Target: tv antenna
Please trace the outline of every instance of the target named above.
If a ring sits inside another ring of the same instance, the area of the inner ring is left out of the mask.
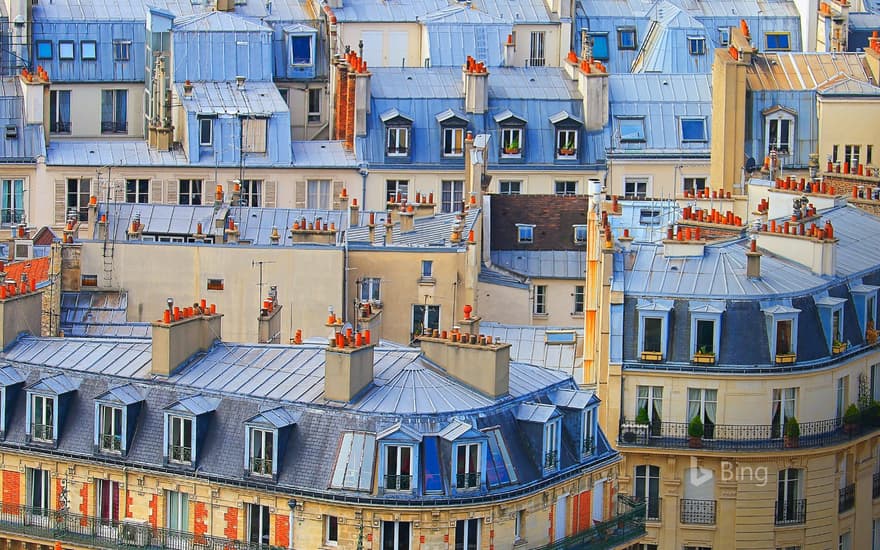
[[[259,295],[261,300],[264,298],[263,293],[263,287],[265,283],[263,281],[263,266],[268,264],[272,264],[277,263],[274,261],[252,260],[252,268],[259,266],[259,281],[258,285],[259,289]]]

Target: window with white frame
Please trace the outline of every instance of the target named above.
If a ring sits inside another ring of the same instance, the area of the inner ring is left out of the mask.
[[[803,514],[800,505],[803,493],[802,480],[802,470],[793,468],[788,468],[779,471],[778,476],[777,499],[776,503],[775,520],[776,524],[799,523],[804,522],[801,518]]]
[[[684,177],[682,181],[683,181],[683,191],[686,193],[692,193],[696,194],[701,192],[706,189],[707,177]]]
[[[67,134],[71,132],[71,90],[51,90],[50,93],[49,129],[50,133]]]
[[[688,47],[688,51],[690,55],[694,56],[705,55],[706,51],[706,41],[705,37],[699,36],[687,36]]]
[[[477,518],[471,519],[457,520],[455,530],[455,550],[479,550],[480,546],[480,535],[481,519]]]
[[[531,224],[516,224],[517,232],[517,243],[534,243],[534,231],[535,225]]]
[[[522,182],[514,180],[500,180],[499,183],[499,194],[506,195],[517,195],[521,194],[522,190]]]
[[[310,88],[308,91],[308,110],[307,115],[309,123],[320,122],[321,118],[322,88]]]
[[[330,180],[322,179],[309,179],[307,183],[306,207],[310,209],[329,210],[332,205],[332,188]]]
[[[719,45],[723,47],[728,46],[730,42],[730,27],[718,27],[718,35]]]
[[[459,212],[462,210],[464,197],[464,184],[463,180],[443,180],[441,183],[441,212],[446,213]]]
[[[215,119],[211,117],[198,117],[199,125],[199,142],[200,146],[212,146],[213,142],[213,124]]]
[[[433,277],[433,260],[422,260],[421,265],[421,278],[425,279],[429,279]]]
[[[113,49],[113,55],[114,61],[129,61],[130,57],[131,45],[132,44],[131,40],[114,39],[112,43]]]
[[[0,182],[0,222],[4,225],[11,225],[21,223],[24,219],[24,181],[21,179],[2,179]]]
[[[692,354],[715,355],[716,351],[716,320],[708,318],[697,318],[693,320],[694,342]]]
[[[765,137],[766,149],[768,154],[774,150],[779,154],[790,154],[793,150],[793,143],[795,119],[794,115],[784,110],[778,110],[773,113],[765,116]]]
[[[557,128],[556,133],[556,155],[558,159],[573,159],[577,158],[578,140],[578,131],[574,129]]]
[[[545,31],[532,31],[530,34],[530,44],[528,65],[534,67],[543,67],[545,64]]]
[[[844,145],[844,157],[843,161],[849,163],[850,169],[857,169],[859,163],[861,145]]]
[[[398,203],[408,198],[408,180],[386,180],[386,201],[390,203]]]
[[[785,422],[790,418],[796,418],[797,410],[798,388],[778,388],[772,390],[771,415],[771,435],[775,438],[781,437],[784,433]]]
[[[412,306],[412,320],[411,324],[413,336],[425,334],[427,330],[439,329],[440,313],[440,305],[430,305],[416,304]],[[430,281],[430,278],[424,278],[423,281]]]
[[[413,487],[413,447],[408,445],[384,445],[385,458],[384,481],[383,487],[388,491],[411,491]]]
[[[122,452],[122,440],[124,431],[123,422],[123,408],[101,404],[98,406],[99,418],[99,446],[102,451],[113,452]]]
[[[241,190],[240,203],[242,206],[257,207],[261,206],[261,200],[262,180],[247,179],[245,180],[241,180]]]
[[[411,523],[402,521],[382,521],[381,528],[381,550],[411,550]]]
[[[501,135],[501,154],[502,158],[522,158],[523,138],[523,129],[520,127],[508,127],[502,128]]]
[[[643,360],[662,360],[666,357],[668,322],[669,315],[673,305],[671,301],[663,300],[639,300],[637,307],[639,326],[638,353]]]
[[[556,181],[554,184],[555,191],[555,195],[560,196],[575,196],[577,187],[577,181]]]
[[[294,34],[289,36],[290,50],[290,64],[293,66],[309,66],[314,64],[313,51],[314,34]]]
[[[783,319],[777,321],[775,324],[776,330],[775,339],[776,355],[789,355],[794,353],[794,340],[793,319]]]
[[[636,418],[646,412],[649,423],[659,425],[661,421],[663,390],[663,386],[637,386]]]
[[[534,297],[533,302],[533,313],[538,316],[547,315],[547,285],[535,285],[533,291]]]
[[[480,462],[480,443],[462,443],[455,446],[455,481],[457,489],[473,489],[479,487],[481,482],[481,474],[479,470]]]
[[[618,128],[618,132],[621,143],[634,143],[645,142],[646,137],[644,121],[644,117],[616,117]]]
[[[454,157],[462,157],[464,149],[465,128],[461,127],[451,127],[447,126],[442,128],[442,156],[447,158]]]
[[[561,420],[557,418],[549,421],[544,425],[543,434],[543,453],[542,462],[544,470],[557,470],[559,466],[559,458]]]
[[[78,221],[88,221],[88,207],[91,191],[91,183],[89,178],[67,178],[67,191],[66,198],[67,214],[72,211],[76,212]]]
[[[716,423],[717,407],[717,389],[693,388],[688,388],[687,421],[689,422],[698,417],[704,426],[704,439],[712,439],[714,436],[714,428]]]
[[[380,278],[368,277],[360,279],[360,298],[361,302],[380,301]]]
[[[794,362],[797,352],[798,315],[800,310],[786,306],[773,306],[763,310],[767,319],[768,337],[770,348],[770,355],[777,363]]]
[[[399,157],[407,156],[409,153],[409,138],[410,126],[388,126],[386,132],[386,156]]]
[[[584,293],[585,285],[575,285],[573,295],[574,299],[573,308],[573,315],[580,315],[584,313]]]
[[[107,479],[96,479],[96,503],[97,515],[102,526],[113,526],[119,522],[119,514],[120,488],[118,482]]]
[[[525,510],[518,510],[514,516],[515,523],[514,524],[514,541],[516,542],[524,540],[524,536]]]
[[[663,323],[663,318],[659,317],[651,317],[645,316],[642,322],[642,336],[641,340],[643,352],[652,352],[663,353],[662,341]]]
[[[624,199],[643,199],[647,198],[648,178],[640,178],[626,177],[624,180]]]
[[[250,503],[247,506],[247,542],[264,547],[268,548],[270,544],[270,531],[271,519],[269,506]]]
[[[829,350],[833,352],[836,347],[839,352],[839,347],[844,341],[844,309],[847,299],[829,296],[823,296],[815,300],[824,334],[825,340]]]
[[[188,531],[188,494],[180,491],[165,491],[166,503],[166,518],[165,527],[170,530],[177,531]]]
[[[50,474],[49,470],[26,467],[26,474],[27,483],[26,494],[26,505],[32,509],[31,513],[34,515],[47,515],[51,506],[50,493]]]
[[[660,519],[660,498],[659,494],[660,480],[660,467],[652,465],[640,465],[635,467],[634,484],[634,495],[637,501],[646,503],[646,519],[654,521]]]
[[[249,471],[255,474],[268,476],[274,474],[273,461],[275,445],[275,435],[274,431],[253,427],[249,427],[250,441]]]
[[[168,460],[173,463],[184,464],[192,464],[194,456],[193,453],[193,418],[172,415],[168,415]]]
[[[144,204],[149,202],[149,179],[126,179],[126,202]]]
[[[178,185],[178,204],[183,205],[202,205],[202,179],[180,179]]]
[[[582,441],[582,454],[586,456],[594,453],[596,448],[596,433],[597,429],[596,424],[596,408],[588,408],[583,411],[582,424],[583,424]]]
[[[328,546],[337,546],[339,541],[339,535],[338,516],[326,515],[324,517],[325,528],[324,535],[324,544]]]
[[[37,394],[31,394],[31,431],[32,439],[36,441],[47,442],[53,442],[56,436],[55,415],[55,399],[54,397]]]
[[[582,244],[586,243],[587,239],[587,225],[578,224],[573,226],[573,236],[575,244]]]

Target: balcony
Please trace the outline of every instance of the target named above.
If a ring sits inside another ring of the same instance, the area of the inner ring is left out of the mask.
[[[149,524],[124,521],[120,522],[98,517],[75,514],[69,512],[35,508],[0,502],[0,533],[11,534],[21,534],[45,540],[47,546],[58,540],[66,547],[73,546],[114,550],[121,548],[147,547],[156,550],[283,550],[279,548],[249,542],[158,528],[152,528]]]
[[[100,442],[100,446],[101,450],[105,451],[114,452],[121,452],[121,436],[113,434],[101,434]]]
[[[544,458],[544,470],[555,470],[558,466],[558,451],[554,450],[545,453]]]
[[[855,499],[855,484],[851,484],[839,489],[839,499],[838,512],[843,513],[850,510],[854,507]]]
[[[645,520],[655,522],[661,520],[661,503],[662,499],[659,497],[649,497],[646,499],[643,497],[635,496],[632,497],[634,502],[645,505]]]
[[[792,447],[786,447],[781,427],[777,425],[728,425],[707,423],[702,441],[702,448],[710,450],[753,451],[781,450]],[[688,422],[667,422],[653,421],[649,424],[640,424],[625,418],[620,424],[618,444],[625,447],[648,447],[682,449],[689,449]],[[800,434],[794,447],[805,448],[819,448],[838,444],[856,439],[863,435],[877,431],[878,427],[871,424],[859,424],[849,431],[845,430],[841,419],[834,419],[800,423]]]
[[[873,499],[877,499],[880,495],[880,473],[873,474],[872,497]]]
[[[705,500],[683,499],[680,502],[680,523],[684,524],[707,525],[714,525],[716,521],[716,500]]]
[[[105,134],[108,133],[127,133],[127,121],[101,121],[101,132]]]
[[[477,488],[480,483],[480,472],[468,472],[466,473],[457,473],[456,478],[456,489],[470,489]]]
[[[175,445],[170,445],[168,456],[171,462],[191,464],[192,460],[192,447]]]
[[[411,484],[412,476],[404,474],[398,475],[385,475],[385,486],[386,491],[410,491],[412,486]]]
[[[646,532],[644,521],[645,514],[644,503],[639,503],[625,495],[618,495],[618,515],[600,523],[595,523],[592,527],[549,544],[538,548],[537,550],[578,550],[588,548],[592,550],[605,550],[619,548],[635,542],[642,538]]]
[[[53,441],[54,437],[54,432],[53,425],[49,424],[38,424],[36,423],[32,425],[32,438],[37,441],[44,441],[49,442]]]
[[[273,475],[272,464],[272,458],[251,457],[251,472],[258,475],[269,476]]]
[[[792,500],[776,501],[775,514],[775,524],[778,526],[804,524],[806,519],[806,506],[807,502],[804,498],[797,500]]]

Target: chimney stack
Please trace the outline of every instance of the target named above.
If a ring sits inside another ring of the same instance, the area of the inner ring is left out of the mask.
[[[360,303],[358,310],[358,327],[364,334],[367,339],[373,342],[379,342],[382,337],[382,314],[381,303],[369,302]]]
[[[601,130],[608,123],[609,110],[608,73],[606,67],[599,61],[582,60],[579,65],[578,78],[578,89],[582,96],[584,116],[584,127],[588,132]]]
[[[352,329],[348,329],[346,333],[335,332],[325,352],[325,365],[324,396],[327,400],[350,403],[373,382],[374,345],[369,342],[371,335],[357,333],[353,333]]]
[[[401,211],[399,215],[400,223],[400,234],[410,233],[415,231],[414,224],[414,220],[415,214],[413,205],[408,205],[405,211]]]
[[[163,310],[163,319],[152,323],[152,356],[151,373],[160,376],[169,376],[177,369],[197,353],[207,352],[221,336],[221,314],[216,313],[216,306],[212,303],[209,308],[204,299],[192,307],[176,307],[172,298],[167,299],[167,308]]]
[[[757,279],[761,278],[760,260],[762,253],[757,250],[757,240],[753,238],[750,241],[750,249],[746,252],[747,260],[747,277]]]
[[[489,74],[484,64],[476,62],[473,57],[467,56],[467,62],[462,68],[465,105],[465,112],[469,114],[482,114],[488,111],[488,78]]]
[[[282,306],[277,301],[277,288],[271,285],[268,297],[264,300],[258,316],[258,339],[259,343],[280,343],[281,327],[281,317],[280,313]]]
[[[36,291],[35,284],[37,280],[33,279],[27,283],[7,283],[0,281],[0,327],[0,349],[4,349],[13,343],[21,333],[30,333],[36,336],[40,336],[42,309],[42,291]]]
[[[25,124],[38,124],[43,126],[46,141],[48,145],[49,131],[49,109],[50,81],[47,73],[42,66],[38,66],[36,72],[31,72],[26,68],[21,68],[20,79],[23,99]]]
[[[390,210],[387,214],[385,224],[384,223],[385,231],[385,246],[391,246],[393,241],[393,224]]]
[[[360,212],[357,198],[352,198],[352,200],[349,209],[349,227],[355,227],[359,226],[360,220],[359,216]]]
[[[507,39],[503,47],[503,65],[506,67],[513,67],[515,64],[515,45],[513,41],[513,35],[508,33]]]

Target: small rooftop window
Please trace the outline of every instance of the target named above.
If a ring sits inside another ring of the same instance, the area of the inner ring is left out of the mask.
[[[706,122],[704,118],[682,118],[680,122],[681,128],[681,140],[684,142],[706,142]]]
[[[645,135],[644,117],[632,118],[620,118],[619,116],[618,121],[619,133],[621,142],[645,142]]]
[[[790,34],[787,32],[769,32],[765,34],[765,49],[768,51],[785,51],[790,50]]]
[[[705,37],[695,36],[690,36],[687,38],[688,42],[688,50],[691,55],[705,55],[706,51],[706,41]]]
[[[517,224],[517,241],[520,243],[532,243],[534,239],[533,234],[535,225],[523,224]]]
[[[41,40],[36,42],[36,55],[37,59],[52,59],[52,41]]]
[[[545,332],[545,343],[548,344],[558,345],[567,344],[574,344],[576,341],[576,332],[572,330],[549,330]]]
[[[632,50],[636,49],[636,31],[635,27],[621,27],[617,29],[618,37],[618,50]]]

